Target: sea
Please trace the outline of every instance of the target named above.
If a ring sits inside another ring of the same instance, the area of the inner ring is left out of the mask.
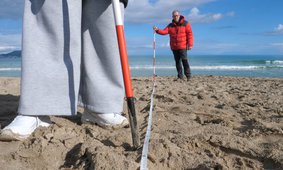
[[[192,76],[196,75],[217,76],[228,76],[251,77],[262,77],[279,78],[283,78],[283,55],[190,55],[189,58],[189,62],[192,74]],[[129,55],[129,61],[131,73],[131,77],[149,77],[153,75],[153,55]],[[21,58],[18,56],[12,56],[6,55],[4,57],[0,55],[0,77],[20,77],[21,73]],[[176,76],[176,71],[174,57],[171,55],[156,55],[155,60],[156,76]]]

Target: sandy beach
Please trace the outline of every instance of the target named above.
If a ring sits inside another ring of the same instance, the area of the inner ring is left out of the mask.
[[[157,77],[156,93],[154,103],[152,134],[149,146],[148,166],[149,170],[180,169],[202,170],[219,169],[283,169],[283,78],[254,78],[207,76],[194,76],[190,82],[184,81],[176,81],[174,77]],[[117,169],[123,170],[128,169],[135,170],[139,169],[142,148],[133,151],[130,128],[115,129],[106,129],[93,125],[82,124],[79,118],[84,110],[80,107],[77,117],[51,117],[53,124],[47,128],[39,128],[26,141],[0,142],[0,169],[16,170],[21,169]],[[0,123],[2,128],[11,122],[16,115],[20,92],[19,86],[20,78],[0,78]],[[134,93],[137,100],[136,105],[141,141],[143,143],[147,126],[150,103],[150,97],[152,89],[152,77],[147,78],[133,78]],[[127,116],[127,109],[125,104],[124,109]]]

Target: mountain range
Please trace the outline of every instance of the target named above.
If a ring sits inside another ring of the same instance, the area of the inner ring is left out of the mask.
[[[9,57],[14,57],[12,58],[17,57],[19,57],[20,59],[21,55],[21,50],[15,50],[17,51],[8,52],[10,53],[0,54],[0,58]]]

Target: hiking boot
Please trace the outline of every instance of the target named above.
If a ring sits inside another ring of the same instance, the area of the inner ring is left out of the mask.
[[[187,81],[190,81],[191,80],[191,76],[188,76],[187,79]]]
[[[0,141],[7,141],[20,140],[20,141],[24,140],[30,136],[37,128],[41,126],[44,127],[48,127],[50,124],[46,122],[41,121],[38,117],[32,116],[30,116],[18,115],[10,124],[3,129],[1,130],[0,137]]]
[[[118,128],[126,127],[130,124],[129,123],[126,117],[122,116],[121,113],[95,113],[86,109],[85,110],[83,114],[81,119],[82,123],[87,123],[96,124],[102,127],[107,128],[107,127]]]
[[[182,77],[178,77],[173,80],[179,82],[185,81],[184,80],[184,78]]]

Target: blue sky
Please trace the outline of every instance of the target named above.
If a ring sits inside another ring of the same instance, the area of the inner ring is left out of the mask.
[[[283,4],[283,0],[171,0],[129,0],[129,4],[126,9],[125,18],[125,30],[129,55],[133,55],[152,54],[152,47],[153,35],[152,26],[155,25],[162,29],[172,20],[171,15],[171,11],[175,9],[180,10],[182,15],[190,22],[193,30],[195,42],[194,48],[189,53],[195,55],[210,54],[214,55],[229,54],[268,54],[283,55],[283,12],[282,8]],[[0,54],[21,48],[21,35],[23,3],[24,0],[0,0]],[[158,54],[171,54],[169,46],[169,37],[156,35],[156,49]]]

